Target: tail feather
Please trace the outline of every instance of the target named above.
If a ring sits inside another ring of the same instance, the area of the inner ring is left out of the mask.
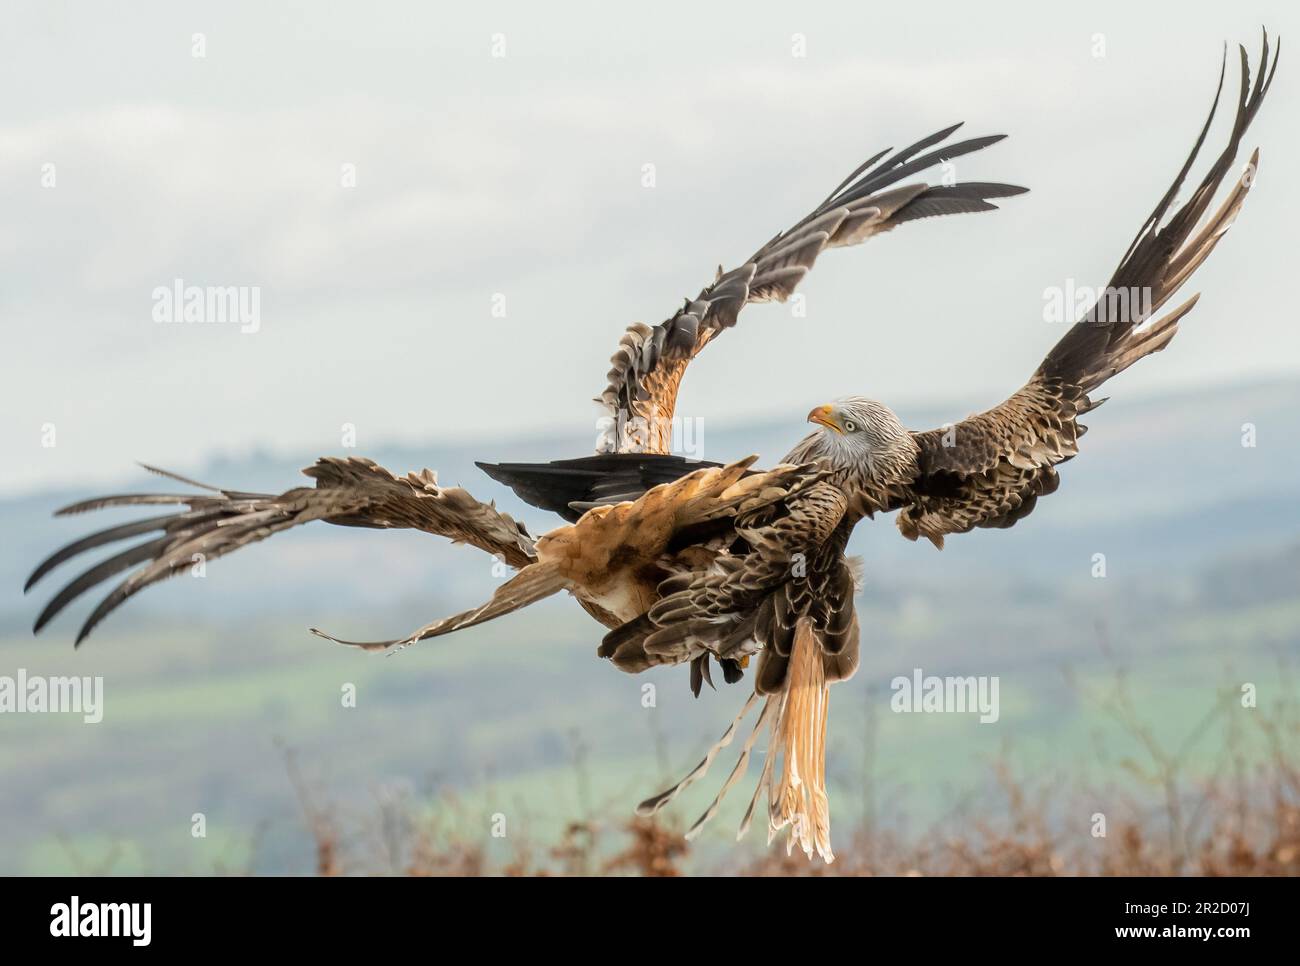
[[[770,774],[768,844],[788,825],[787,855],[797,846],[811,859],[814,851],[829,865],[834,858],[831,848],[829,804],[825,786],[825,745],[829,695],[822,657],[815,630],[806,619],[800,619],[780,717],[774,726],[773,747],[768,754],[782,753],[781,775]]]
[[[705,756],[696,767],[674,786],[640,803],[636,809],[637,814],[643,816],[652,816],[671,802],[683,791],[706,774],[719,753],[730,744],[740,723],[748,714],[760,697],[755,693],[751,693],[740,711],[731,722],[721,738],[710,747]],[[747,741],[747,748],[753,746]]]
[[[637,809],[638,815],[653,815],[674,800],[684,790],[705,776],[720,752],[732,742],[740,723],[760,699],[765,702],[751,733],[742,746],[735,765],[710,805],[685,833],[692,840],[715,817],[725,796],[745,775],[758,738],[766,731],[770,736],[763,767],[736,836],[744,837],[751,824],[760,794],[766,789],[768,800],[768,843],[783,829],[788,828],[787,855],[797,846],[810,858],[817,853],[827,864],[834,861],[830,838],[830,817],[825,774],[825,751],[830,679],[818,631],[806,617],[798,619],[792,653],[783,659],[790,668],[779,689],[765,695],[755,690],[719,740],[712,745],[698,765],[676,785],[642,802]]]

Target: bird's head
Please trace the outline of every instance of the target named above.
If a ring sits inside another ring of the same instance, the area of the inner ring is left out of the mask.
[[[874,476],[902,469],[913,461],[917,452],[917,446],[894,412],[881,403],[861,396],[849,396],[813,409],[806,418],[822,428],[810,438],[816,455],[826,459],[836,468],[860,468]]]

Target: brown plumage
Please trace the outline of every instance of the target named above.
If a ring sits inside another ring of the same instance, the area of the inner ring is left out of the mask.
[[[1120,262],[1108,288],[1150,292],[1135,305],[1104,295],[1053,348],[1027,384],[1003,404],[952,426],[918,433],[906,431],[887,406],[858,396],[812,410],[808,419],[822,426],[787,454],[786,462],[821,466],[826,475],[758,526],[739,516],[736,528],[750,549],[727,566],[667,580],[637,634],[648,652],[682,640],[727,656],[736,648],[762,648],[755,692],[768,697],[754,735],[770,722],[773,738],[760,786],[769,785],[770,832],[791,824],[789,844],[831,860],[822,755],[829,685],[856,670],[858,626],[853,610],[854,581],[843,553],[850,532],[861,518],[882,510],[898,510],[898,529],[910,540],[923,535],[941,549],[946,535],[983,527],[1010,527],[1031,512],[1038,498],[1058,489],[1057,465],[1075,456],[1084,429],[1076,418],[1100,405],[1088,395],[1138,360],[1168,346],[1197,297],[1149,323],[1216,246],[1240,210],[1258,167],[1258,150],[1217,211],[1204,218],[1272,81],[1266,35],[1258,74],[1252,87],[1246,52],[1241,50],[1241,90],[1230,140],[1189,200],[1164,222],[1172,201],[1198,154],[1219,98],[1181,171]],[[649,813],[665,806],[684,786],[680,784],[641,806]],[[701,778],[720,745],[684,781]],[[779,780],[771,765],[778,756],[784,763]],[[700,822],[716,812],[717,799]]]
[[[210,560],[285,529],[315,520],[362,527],[413,527],[476,546],[521,569],[535,561],[533,542],[523,526],[459,488],[439,488],[430,470],[400,478],[366,460],[323,458],[305,473],[318,479],[316,488],[296,488],[279,495],[231,492],[155,471],[210,492],[206,494],[129,495],[86,502],[59,512],[66,514],[112,506],[159,503],[189,506],[189,511],[105,530],[60,550],[38,566],[26,585],[28,589],[55,567],[87,550],[147,533],[162,532],[88,570],[61,591],[36,620],[36,632],[80,594],[122,572],[135,568],[93,613],[76,638],[79,644],[105,616],[140,590],[191,565],[197,553]],[[746,264],[709,287],[692,308],[653,330],[633,326],[619,353],[605,400],[614,408],[622,398],[637,419],[647,412],[644,402],[670,420],[678,382],[686,363],[718,330],[731,326],[744,303],[786,298],[823,248],[855,244],[908,220],[944,214],[993,210],[987,199],[1019,194],[1026,189],[993,183],[897,185],[899,181],[950,158],[968,154],[1003,139],[1001,135],[967,140],[923,153],[951,135],[960,125],[953,125],[882,161],[888,149],[863,163],[812,214],[762,247]],[[669,456],[662,422],[654,422],[655,442],[636,447],[647,454],[630,463],[619,454],[533,467],[480,465],[491,475],[515,487],[523,498],[575,522],[586,511],[633,501],[660,485],[713,465]],[[608,628],[622,624],[631,607],[657,599],[651,577],[677,572],[638,555],[635,540],[620,551],[620,561],[641,560],[637,565],[613,567],[617,579],[601,578],[601,586],[574,592],[584,609]],[[518,607],[556,590],[534,573],[509,587]],[[694,521],[694,535],[677,538],[678,552],[701,540],[726,543],[716,522]],[[588,521],[582,535],[601,540],[635,536],[640,527],[622,530]],[[709,675],[707,657],[695,654],[691,685],[696,694]],[[513,609],[500,599],[471,622],[478,623]],[[739,664],[729,659],[721,665],[728,682],[740,679]],[[716,549],[691,550],[683,560],[712,561]],[[647,657],[616,663],[632,671],[657,662]],[[586,588],[584,580],[569,577],[564,586]],[[650,512],[654,503],[639,503],[638,513]],[[637,344],[636,333],[644,330],[649,338]]]
[[[746,304],[771,301],[785,302],[824,249],[856,245],[908,221],[942,215],[997,210],[988,199],[1016,196],[1027,189],[999,183],[915,184],[894,187],[899,181],[953,158],[966,155],[1001,141],[1006,135],[985,136],[936,147],[959,128],[961,123],[945,128],[886,158],[891,148],[880,152],[855,169],[817,208],[790,229],[775,236],[738,268],[725,273],[720,266],[715,280],[665,322],[652,327],[640,323],[627,328],[612,359],[607,385],[598,398],[607,411],[607,426],[600,447],[603,452],[668,453],[678,388],[688,363],[722,331],[735,325],[740,312]]]
[[[1204,143],[1223,88],[1224,70],[1209,115],[1184,165],[1123,256],[1101,298],[1058,342],[1025,386],[1000,405],[949,427],[913,435],[918,446],[917,475],[908,493],[897,499],[899,530],[910,539],[925,537],[941,548],[945,535],[966,532],[975,527],[1010,527],[1031,512],[1038,498],[1055,492],[1059,483],[1055,466],[1075,456],[1084,429],[1077,418],[1104,403],[1089,396],[1108,379],[1168,345],[1200,296],[1194,295],[1156,321],[1147,323],[1176,293],[1222,239],[1240,211],[1258,168],[1258,149],[1215,213],[1204,217],[1236,157],[1242,139],[1271,84],[1278,60],[1269,61],[1269,42],[1265,34],[1259,70],[1252,87],[1246,48],[1240,48],[1241,84],[1236,114],[1229,140],[1189,199],[1165,221],[1176,195]]]
[[[55,567],[89,550],[146,534],[160,533],[92,567],[62,589],[41,612],[33,628],[36,633],[77,597],[124,571],[138,567],[116,586],[84,623],[75,642],[79,645],[102,619],[135,594],[154,583],[292,527],[319,520],[340,525],[388,529],[416,529],[475,546],[519,568],[535,559],[534,542],[524,526],[489,504],[482,504],[460,487],[442,488],[430,469],[399,478],[366,458],[322,458],[302,472],[317,481],[314,488],[300,487],[275,495],[223,490],[150,467],[150,471],[209,492],[198,494],[134,494],[90,499],[61,509],[56,515],[71,515],[111,507],[146,505],[184,505],[190,509],[103,530],[61,548],[37,566],[24,587],[25,592]]]
[[[584,514],[577,523],[558,527],[536,540],[534,558],[498,590],[487,604],[429,624],[402,638],[372,642],[343,641],[317,631],[320,637],[377,651],[407,645],[486,622],[562,590],[568,590],[607,626],[616,627],[632,622],[652,608],[674,576],[707,567],[728,554],[736,519],[792,502],[804,489],[816,485],[817,473],[806,467],[782,465],[761,473],[747,473],[757,457],[752,456],[722,467],[697,470],[673,482],[652,488],[634,501],[596,507]],[[687,646],[667,652],[646,651],[618,662],[626,670],[636,672],[657,664],[676,663],[707,655],[705,648]],[[680,547],[673,542],[685,532],[699,535]]]
[[[683,782],[641,804],[644,813],[659,810],[705,773],[751,709],[761,704],[758,720],[723,788],[689,834],[696,834],[744,772],[760,733],[772,735],[758,787],[769,792],[769,836],[789,827],[788,845],[832,859],[823,757],[830,684],[849,678],[857,668],[856,566],[844,555],[850,535],[862,518],[897,510],[900,533],[942,546],[946,536],[980,527],[1011,527],[1060,484],[1055,467],[1076,455],[1084,427],[1076,420],[1101,404],[1090,395],[1109,378],[1169,344],[1196,296],[1150,322],[1216,246],[1242,206],[1258,161],[1258,152],[1217,211],[1206,216],[1277,69],[1265,35],[1259,74],[1252,86],[1245,51],[1241,53],[1242,85],[1230,140],[1190,198],[1170,216],[1170,208],[1207,135],[1208,120],[1184,166],[1121,260],[1108,288],[1148,294],[1135,305],[1105,296],[1060,340],[1025,386],[1000,405],[949,427],[910,432],[885,405],[857,396],[813,410],[808,419],[819,426],[770,471],[754,470],[754,456],[720,467],[667,455],[667,430],[685,366],[751,302],[786,299],[823,249],[853,244],[914,218],[993,208],[988,200],[1024,190],[997,184],[895,185],[944,159],[977,150],[1000,138],[975,139],[924,153],[956,130],[948,128],[879,163],[886,151],[860,166],[822,205],[657,327],[635,326],[624,336],[602,398],[612,422],[599,456],[550,463],[484,466],[528,502],[554,510],[571,522],[534,540],[522,525],[461,489],[439,487],[430,471],[399,478],[363,459],[323,459],[307,471],[317,485],[270,496],[202,487],[208,493],[110,497],[71,506],[62,513],[133,504],[181,504],[189,509],[105,530],[56,552],[36,569],[27,586],[83,551],[145,534],[157,534],[85,572],[55,597],[36,621],[37,632],[71,600],[103,581],[136,567],[90,615],[77,641],[132,594],[204,557],[211,559],[312,519],[350,526],[421,529],[484,549],[520,571],[483,605],[427,625],[402,638],[359,644],[371,650],[402,646],[480,624],[566,589],[608,630],[597,652],[633,674],[655,665],[688,663],[697,695],[716,660],[731,683],[757,653],[754,690],[731,727]],[[757,789],[741,828],[748,828],[759,793]]]

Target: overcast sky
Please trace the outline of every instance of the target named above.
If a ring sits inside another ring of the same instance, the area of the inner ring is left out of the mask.
[[[789,306],[755,306],[691,367],[678,412],[703,419],[789,415],[793,437],[810,406],[853,392],[905,406],[954,400],[961,414],[997,402],[1024,381],[1062,330],[1042,320],[1045,287],[1102,284],[1189,150],[1212,96],[1223,41],[1244,42],[1256,61],[1260,23],[1300,44],[1293,3],[1092,3],[1076,12],[1029,4],[660,3],[646,4],[272,4],[8,4],[0,49],[0,292],[3,344],[0,489],[11,492],[78,477],[119,478],[137,458],[186,469],[207,454],[260,447],[340,453],[340,425],[356,425],[359,453],[377,441],[457,440],[555,430],[592,435],[609,355],[628,322],[659,322],[705,283],[803,215],[863,158],[964,119],[964,134],[1007,133],[1009,140],[957,163],[960,178],[1017,182],[1032,189],[996,213],[915,222],[862,247],[827,253],[803,285],[808,318],[792,318]],[[1235,228],[1192,284],[1205,295],[1171,350],[1117,380],[1115,395],[1224,382],[1300,369],[1300,318],[1285,293],[1296,272],[1297,58],[1284,50],[1277,83],[1247,140],[1263,147],[1259,182]],[[260,328],[157,324],[153,292],[175,283],[260,289]]]

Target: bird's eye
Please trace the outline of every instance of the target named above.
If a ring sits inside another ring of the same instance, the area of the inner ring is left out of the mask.
[[[853,432],[857,430],[856,424],[852,421],[845,421],[844,426],[846,432]]]

